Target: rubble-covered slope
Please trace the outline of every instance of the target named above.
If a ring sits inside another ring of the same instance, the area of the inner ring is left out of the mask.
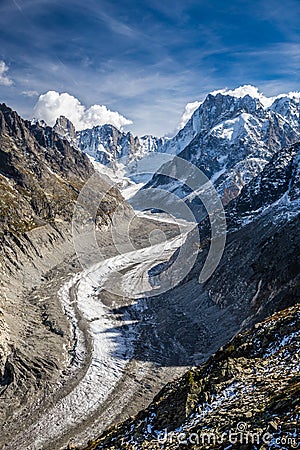
[[[112,449],[175,449],[179,448],[208,449],[220,449],[229,448],[252,449],[299,448],[299,423],[300,413],[298,400],[300,392],[299,362],[300,338],[300,307],[298,305],[279,312],[245,332],[239,334],[225,346],[219,350],[204,364],[187,372],[183,377],[167,385],[154,399],[147,409],[124,423],[109,430],[100,438],[89,445],[86,449]]]
[[[0,291],[0,402],[1,446],[10,426],[20,425],[26,414],[33,418],[35,410],[57,390],[57,383],[70,361],[74,344],[74,336],[66,315],[63,311],[57,292],[68,275],[79,269],[74,257],[74,248],[72,240],[72,216],[79,192],[86,182],[95,172],[87,156],[58,136],[51,128],[25,121],[15,112],[2,103],[0,109]],[[104,179],[98,186],[104,192],[98,210],[98,224],[108,223],[112,214],[123,200],[117,189],[111,189]]]

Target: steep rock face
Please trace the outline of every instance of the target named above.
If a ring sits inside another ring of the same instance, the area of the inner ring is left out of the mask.
[[[143,154],[145,154],[155,152],[161,152],[165,143],[167,139],[162,137],[160,138],[150,135],[146,135],[138,138],[142,149]]]
[[[120,131],[112,125],[95,126],[94,128],[85,130],[78,133],[78,147],[84,152],[94,157],[99,162],[103,164],[115,163],[117,159],[124,157],[128,157],[129,161],[138,152],[140,148],[138,140],[130,133],[124,133]]]
[[[71,145],[76,147],[77,145],[77,139],[76,132],[75,128],[73,124],[70,120],[63,116],[59,116],[61,117],[57,118],[56,122],[53,128],[56,133],[61,137],[68,140],[71,144]]]
[[[278,152],[265,167],[261,173],[242,189],[241,194],[226,207],[227,229],[227,241],[224,253],[220,263],[213,275],[205,284],[204,288],[212,301],[223,308],[233,306],[237,314],[245,318],[245,324],[252,324],[277,310],[291,305],[300,300],[299,281],[299,274],[300,262],[299,256],[300,242],[298,233],[300,206],[299,167],[300,145],[296,144]],[[207,218],[199,227],[204,255],[199,254],[197,261],[189,276],[191,278],[196,277],[200,271],[206,255],[205,242],[210,240],[210,226]]]
[[[124,158],[122,162],[125,163],[129,163],[134,160],[142,158],[146,154],[159,151],[164,141],[164,138],[156,138],[152,136],[134,137],[132,133],[120,131],[112,125],[104,125],[102,126],[97,126],[91,129],[84,130],[77,133],[78,147],[84,152],[94,157],[99,162],[106,165],[111,163],[113,167],[121,158]]]
[[[38,124],[32,125],[28,122],[23,120],[12,110],[2,105],[0,111],[0,180],[2,189],[1,198],[1,214],[2,232],[5,230],[20,233],[41,224],[58,220],[71,220],[75,203],[80,190],[88,179],[95,172],[87,156],[77,149],[71,146],[67,140],[62,140],[51,127],[42,127]],[[110,204],[112,212],[121,199],[120,195],[117,190],[113,190],[110,198],[103,198],[103,215],[109,212],[110,206],[105,204],[106,199]],[[100,217],[102,213],[101,206],[99,212]]]
[[[62,368],[68,367],[74,342],[74,337],[67,318],[63,312],[57,293],[60,287],[56,271],[59,266],[60,281],[67,280],[67,275],[79,269],[75,259],[72,238],[71,222],[74,208],[79,192],[86,182],[95,172],[87,156],[77,149],[71,146],[67,140],[62,140],[52,128],[25,121],[16,113],[2,103],[0,109],[0,256],[0,399],[1,403],[0,414],[1,427],[14,414],[15,419],[30,408],[36,401],[34,409],[38,407],[40,399],[37,393],[47,396],[57,390],[60,380]],[[97,221],[99,225],[108,223],[112,214],[123,200],[117,189],[110,189],[105,180],[99,187],[103,192],[97,215]],[[0,443],[4,443],[4,437],[2,432]]]
[[[247,188],[243,189],[239,197],[232,202],[227,208],[229,221],[230,226],[244,224],[252,220],[252,218],[265,211],[268,214],[267,208],[273,204],[273,211],[275,219],[275,211],[282,209],[289,213],[286,217],[281,218],[283,221],[288,219],[294,211],[297,213],[299,208],[300,188],[299,174],[300,168],[300,144],[296,144],[292,146],[281,150],[274,155],[269,164],[267,164],[259,175],[250,182]]]
[[[173,153],[185,159],[200,168],[217,187],[222,196],[225,204],[239,194],[243,186],[259,173],[265,165],[278,150],[299,140],[300,134],[299,111],[299,96],[287,96],[274,99],[264,99],[270,101],[264,103],[261,97],[255,98],[246,93],[240,97],[226,91],[217,93],[209,94],[183,129],[173,138],[165,143],[162,151]],[[170,183],[170,178],[157,175],[153,177],[146,187],[165,188],[182,197],[190,193],[178,182]],[[169,172],[174,174],[171,162]]]
[[[1,195],[1,231],[22,232],[41,224],[43,220],[48,221],[57,219],[71,219],[74,202],[80,189],[87,178],[93,174],[93,169],[86,156],[79,151],[72,148],[68,142],[63,142],[51,128],[44,128],[38,125],[32,125],[28,122],[24,121],[14,112],[2,104],[0,110],[0,153]]]

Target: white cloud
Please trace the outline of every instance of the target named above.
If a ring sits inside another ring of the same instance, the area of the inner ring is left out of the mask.
[[[76,130],[80,130],[93,127],[98,125],[111,124],[120,129],[124,126],[132,124],[132,121],[127,119],[117,112],[109,110],[105,105],[94,104],[89,108],[85,107],[77,98],[67,93],[59,93],[55,91],[48,91],[48,92],[40,96],[34,108],[34,116],[38,119],[43,119],[48,125],[53,126],[57,118],[61,115],[66,116],[75,126]]]
[[[196,101],[194,101],[186,104],[184,112],[182,116],[178,125],[177,129],[180,130],[183,128],[197,108],[201,105],[202,102]]]
[[[8,72],[8,68],[7,66],[3,60],[1,60],[0,63],[0,85],[9,86],[10,86],[14,83],[13,82],[6,74],[7,70]]]

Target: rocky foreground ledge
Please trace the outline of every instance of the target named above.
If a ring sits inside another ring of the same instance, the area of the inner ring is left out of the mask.
[[[299,429],[300,409],[299,405],[300,381],[299,373],[300,365],[300,306],[298,305],[277,313],[248,331],[239,334],[217,352],[203,365],[189,371],[181,378],[167,385],[154,399],[150,406],[136,416],[117,426],[111,428],[98,439],[89,443],[85,450],[150,449],[175,449],[179,448],[198,449],[222,449],[227,448],[252,449],[299,448],[300,440]]]

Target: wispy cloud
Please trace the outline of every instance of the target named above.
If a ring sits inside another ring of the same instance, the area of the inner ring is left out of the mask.
[[[5,62],[1,60],[0,63],[0,85],[7,86],[11,86],[13,83],[13,81],[7,76],[8,68]]]
[[[39,93],[35,90],[29,90],[27,91],[22,91],[22,95],[24,95],[26,97],[35,97],[39,95]]]
[[[100,19],[108,26],[110,27],[110,28],[113,32],[129,38],[136,38],[139,33],[133,27],[129,26],[123,22],[108,14],[102,11],[99,14]]]
[[[296,39],[298,42],[299,36],[299,24],[300,4],[298,0],[286,0],[283,2],[276,0],[267,0],[263,2],[259,2],[258,6],[253,8],[253,13],[258,19],[271,23],[277,27],[279,31],[289,40]]]

